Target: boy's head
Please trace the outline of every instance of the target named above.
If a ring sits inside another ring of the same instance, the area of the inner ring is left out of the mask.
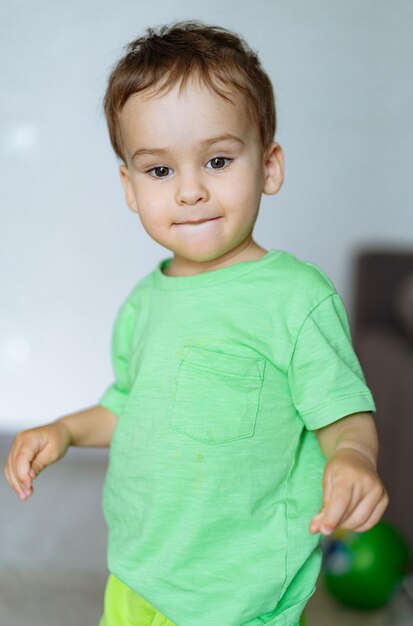
[[[190,265],[208,266],[208,261],[231,259],[234,251],[240,252],[252,243],[251,233],[257,216],[262,193],[276,193],[283,182],[283,157],[281,149],[273,140],[276,127],[276,115],[272,86],[256,55],[240,37],[225,29],[196,22],[179,22],[173,25],[161,27],[157,32],[148,28],[148,35],[129,43],[126,54],[116,65],[109,78],[104,104],[111,142],[115,152],[122,161],[120,171],[129,207],[139,213],[143,225],[152,238],[175,253],[175,264],[191,273]],[[202,224],[182,224],[200,220],[209,220]]]

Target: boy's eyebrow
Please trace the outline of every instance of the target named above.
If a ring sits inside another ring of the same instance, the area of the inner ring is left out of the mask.
[[[230,141],[237,142],[243,145],[245,145],[244,141],[240,138],[232,134],[229,133],[225,134],[216,136],[200,141],[201,145],[211,145],[223,141]],[[138,148],[133,154],[131,158],[132,160],[136,158],[141,155],[148,154],[166,154],[172,150],[168,148],[142,148]]]

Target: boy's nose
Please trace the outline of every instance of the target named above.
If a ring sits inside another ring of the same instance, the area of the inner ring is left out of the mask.
[[[192,176],[181,180],[178,186],[176,194],[176,203],[181,206],[186,204],[189,205],[194,205],[198,202],[208,200],[209,196],[208,190],[199,178]]]

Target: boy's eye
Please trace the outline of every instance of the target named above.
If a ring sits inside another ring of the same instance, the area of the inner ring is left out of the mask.
[[[218,156],[213,158],[209,161],[212,165],[212,169],[221,169],[226,166],[225,165],[224,161],[229,161],[233,160],[225,157]]]
[[[165,166],[157,166],[148,171],[148,173],[155,172],[160,172],[160,175],[154,175],[155,178],[166,178],[165,171],[171,169]]]

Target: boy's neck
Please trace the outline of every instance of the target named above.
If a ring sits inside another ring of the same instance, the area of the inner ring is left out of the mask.
[[[225,267],[244,261],[248,261],[257,260],[266,254],[267,250],[260,246],[251,239],[247,244],[244,242],[239,246],[218,258],[205,262],[196,262],[185,259],[179,256],[174,256],[170,264],[163,272],[165,274],[169,276],[188,276],[211,271]]]

